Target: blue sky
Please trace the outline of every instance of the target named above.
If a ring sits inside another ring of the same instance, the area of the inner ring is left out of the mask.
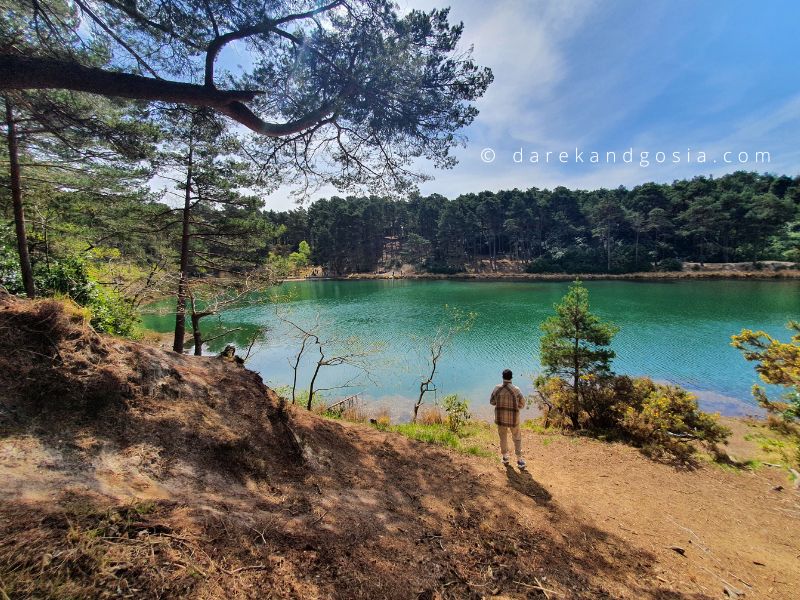
[[[563,186],[590,189],[729,172],[742,169],[800,175],[800,1],[762,1],[614,0],[459,0],[452,2],[451,20],[465,22],[464,45],[473,45],[476,61],[493,68],[496,80],[478,104],[481,114],[464,133],[469,138],[466,147],[455,150],[460,164],[449,171],[437,171],[423,162],[418,167],[436,178],[420,186],[423,193],[440,193],[452,198],[460,193],[516,188]],[[271,208],[286,209],[294,205],[287,192],[281,189],[268,199]],[[617,164],[588,164],[590,151],[617,153]],[[432,0],[400,0],[401,10],[448,6]],[[487,164],[480,159],[483,148],[494,149],[495,161]],[[770,152],[769,164],[756,164],[754,152]],[[739,152],[749,153],[746,164],[724,164],[724,157],[737,162]],[[650,167],[639,166],[641,152],[649,152]],[[633,148],[633,162],[622,163],[622,152]],[[584,164],[574,163],[575,148],[584,152]],[[654,164],[657,150],[667,154],[664,164]],[[561,150],[571,155],[565,165],[556,159]],[[538,165],[528,162],[533,151],[541,155]],[[336,191],[327,187],[315,196],[329,196]],[[522,150],[522,164],[514,163],[514,153]],[[674,164],[672,152],[680,152],[680,163]],[[706,163],[698,162],[700,150],[706,153]],[[554,152],[546,165],[543,153]]]

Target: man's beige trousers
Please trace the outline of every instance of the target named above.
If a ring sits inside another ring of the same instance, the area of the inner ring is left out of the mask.
[[[508,445],[508,433],[511,432],[512,437],[515,449],[516,457],[521,458],[522,456],[521,441],[521,431],[519,425],[512,427],[498,425],[501,452],[504,456],[508,455],[509,450]]]

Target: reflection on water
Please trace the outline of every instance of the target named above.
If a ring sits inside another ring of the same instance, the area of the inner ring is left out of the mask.
[[[350,389],[328,392],[332,396],[359,393],[371,401],[389,405],[397,416],[405,414],[418,391],[420,377],[425,371],[426,346],[445,313],[445,304],[479,313],[473,329],[458,336],[439,362],[436,398],[454,392],[469,398],[478,413],[504,367],[514,370],[516,383],[527,393],[532,389],[531,379],[538,371],[539,326],[566,290],[568,282],[492,282],[375,280],[371,281],[318,281],[286,283],[279,293],[291,292],[293,299],[282,311],[297,323],[309,325],[318,317],[323,324],[323,337],[357,338],[362,345],[382,344],[382,351],[368,358],[373,383],[363,379]],[[612,344],[617,354],[613,369],[621,373],[650,376],[659,381],[676,383],[696,391],[705,408],[729,414],[755,413],[749,389],[757,380],[752,368],[729,343],[731,335],[744,327],[762,329],[781,338],[788,338],[784,323],[800,315],[800,281],[697,281],[651,282],[587,281],[593,311],[622,328]],[[210,338],[227,328],[240,328],[229,336],[215,340],[206,350],[217,353],[228,342],[244,348],[258,327],[268,327],[266,340],[247,364],[275,387],[291,382],[292,373],[288,360],[300,347],[287,325],[276,318],[274,310],[265,297],[265,303],[232,310],[205,323]],[[345,366],[322,369],[317,387],[328,388],[343,384],[357,372]],[[160,331],[169,331],[174,319],[167,315],[147,314],[144,325]],[[306,388],[312,371],[312,352],[300,366],[298,381]]]

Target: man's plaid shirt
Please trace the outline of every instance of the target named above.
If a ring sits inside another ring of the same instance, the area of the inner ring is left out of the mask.
[[[504,381],[504,383],[496,386],[493,391],[490,398],[490,404],[495,406],[495,424],[503,426],[514,427],[519,424],[519,412],[525,405],[525,400],[521,390],[509,381]]]

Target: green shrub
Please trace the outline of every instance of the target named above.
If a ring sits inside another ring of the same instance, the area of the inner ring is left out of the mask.
[[[285,255],[274,252],[269,252],[267,259],[267,265],[274,273],[278,277],[287,277],[295,275],[302,269],[309,265],[312,251],[309,245],[306,241],[301,241],[299,245],[299,250]]]
[[[447,423],[451,431],[456,433],[460,432],[465,425],[470,421],[471,415],[467,401],[462,399],[456,395],[448,395],[442,400],[442,405],[447,415]]]
[[[90,279],[84,260],[74,257],[66,258],[52,261],[46,264],[42,263],[36,265],[35,272],[36,287],[43,293],[49,295],[64,295],[68,296],[79,305],[84,306],[88,305],[94,298],[96,291],[97,284]]]
[[[287,277],[293,274],[293,265],[287,257],[274,252],[269,252],[267,259],[267,264],[277,277]]]
[[[19,260],[17,254],[11,248],[4,245],[0,245],[0,285],[12,294],[21,294],[25,292],[19,266]]]
[[[299,243],[298,251],[290,253],[288,259],[295,270],[308,266],[310,263],[310,257],[312,253],[310,245],[304,240]]]
[[[633,380],[630,397],[622,399],[624,403],[624,413],[621,424],[623,434],[653,454],[659,455],[668,454],[679,458],[688,457],[693,453],[694,447],[690,442],[698,441],[711,447],[726,440],[730,434],[730,430],[719,424],[717,416],[699,410],[695,396],[678,386],[657,384],[648,378],[638,378]]]
[[[41,294],[53,296],[64,295],[70,298],[79,305],[88,309],[91,314],[91,324],[97,331],[126,337],[132,335],[140,319],[133,306],[120,294],[114,290],[103,287],[90,277],[85,261],[77,257],[68,257],[52,261],[48,264],[38,264],[35,269],[35,284]]]
[[[123,336],[132,336],[139,321],[139,317],[135,309],[120,293],[100,285],[89,274],[86,262],[81,258],[72,256],[53,260],[46,263],[39,263],[34,266],[34,282],[39,295],[46,296],[67,296],[77,304],[88,309],[91,315],[91,325],[100,332]],[[0,246],[0,284],[13,294],[24,294],[17,256],[6,246]]]
[[[92,315],[91,324],[96,330],[115,335],[129,337],[133,335],[140,320],[139,315],[128,300],[116,291],[98,286],[95,297],[86,305]]]
[[[567,382],[558,377],[540,378],[536,381],[537,401],[545,416],[545,426],[551,424],[558,427],[570,426],[574,423],[570,416],[577,410],[582,428],[596,435],[622,439],[642,448],[649,454],[656,456],[670,456],[680,459],[688,459],[695,451],[694,441],[711,446],[726,440],[731,431],[718,423],[718,416],[700,411],[694,395],[677,386],[657,384],[647,377],[635,378],[611,375],[606,377],[584,377],[577,397]]]

